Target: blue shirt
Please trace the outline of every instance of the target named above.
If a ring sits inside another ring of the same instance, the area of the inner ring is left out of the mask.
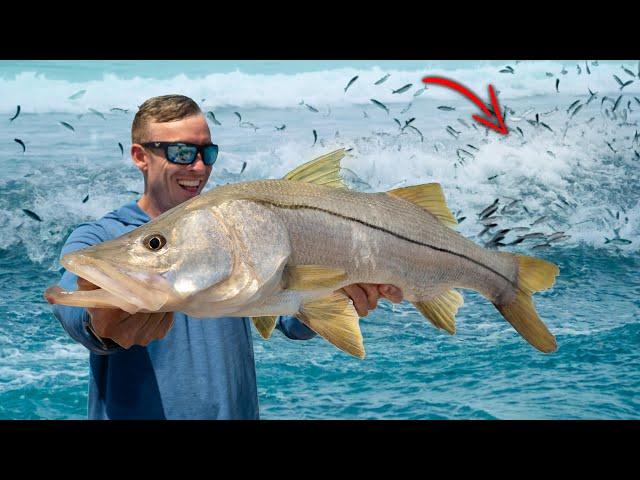
[[[89,317],[85,308],[53,305],[53,312],[69,335],[90,350],[90,372],[88,402],[88,419],[257,419],[259,415],[255,368],[250,319],[245,317],[226,317],[206,319],[192,318],[180,312],[174,313],[174,324],[163,339],[154,341],[145,347],[136,345],[127,350],[119,346],[104,346],[86,327]],[[120,236],[149,221],[149,217],[134,201],[106,215],[98,221],[79,225],[71,234],[63,247],[61,255]],[[276,328],[291,339],[310,339],[316,334],[294,317],[280,316]],[[76,290],[76,275],[64,269],[59,285],[66,290]]]

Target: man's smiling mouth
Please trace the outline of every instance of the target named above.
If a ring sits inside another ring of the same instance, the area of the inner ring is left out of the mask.
[[[177,182],[182,189],[191,193],[196,193],[200,187],[202,180],[200,179],[178,179]]]

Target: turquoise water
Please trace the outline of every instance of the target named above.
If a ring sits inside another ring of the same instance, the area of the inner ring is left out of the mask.
[[[300,60],[293,61],[281,60],[206,60],[199,61],[187,60],[166,61],[162,60],[119,60],[85,61],[67,60],[20,61],[0,61],[0,75],[11,76],[27,71],[42,73],[51,79],[81,81],[97,80],[106,74],[114,74],[125,79],[137,76],[159,79],[169,78],[182,74],[192,77],[216,73],[229,73],[237,70],[250,74],[294,74],[304,72],[317,72],[326,70],[347,68],[366,69],[378,66],[396,70],[418,70],[429,66],[450,69],[479,66],[477,64],[499,66],[509,62],[492,60],[485,61],[403,60]]]
[[[412,71],[430,68],[437,68],[451,71],[458,69],[474,69],[480,66],[502,67],[516,62],[508,60],[349,60],[275,60],[176,60],[172,61],[160,60],[112,60],[90,61],[67,60],[17,61],[0,60],[0,75],[7,77],[27,71],[42,73],[51,79],[81,81],[97,80],[106,74],[113,74],[123,78],[132,78],[136,76],[158,79],[170,78],[181,74],[192,77],[206,75],[213,73],[229,73],[237,70],[250,74],[293,74],[305,72],[317,72],[348,68],[363,70],[379,67],[394,70]],[[598,64],[607,65],[633,64],[633,61],[618,61],[600,60]],[[554,60],[559,65],[572,65],[579,63],[574,60]]]
[[[450,208],[463,218],[458,231],[481,244],[488,240],[476,215],[498,197],[500,208],[517,199],[521,202],[497,216],[498,228],[528,227],[547,236],[560,230],[570,237],[543,249],[533,249],[543,241],[534,239],[500,249],[538,256],[558,264],[561,272],[553,289],[535,295],[538,312],[558,339],[559,350],[550,356],[539,353],[522,340],[487,301],[472,292],[464,291],[465,305],[458,311],[456,336],[437,331],[408,304],[384,304],[361,322],[367,355],[363,362],[352,358],[320,339],[296,343],[276,334],[268,343],[253,335],[262,418],[553,419],[637,419],[640,415],[640,284],[638,280],[640,232],[640,147],[634,139],[640,107],[639,79],[621,91],[613,77],[632,79],[621,67],[636,71],[638,62],[600,62],[578,75],[575,62],[459,62],[445,65],[450,75],[477,84],[478,94],[491,82],[500,90],[501,103],[514,111],[506,116],[511,135],[502,137],[471,128],[473,109],[462,99],[431,89],[414,98],[422,71],[418,62],[166,62],[0,62],[0,111],[7,119],[0,126],[0,276],[0,419],[85,418],[89,354],[66,335],[41,296],[44,289],[58,280],[57,254],[69,233],[80,222],[97,218],[137,196],[143,180],[128,157],[129,131],[136,104],[155,93],[181,92],[192,95],[223,124],[210,126],[222,152],[207,188],[232,181],[279,177],[302,162],[340,146],[352,147],[344,175],[355,189],[377,192],[399,186],[436,181],[442,184]],[[424,137],[400,131],[392,118],[411,119]],[[589,87],[598,97],[572,117],[565,110],[576,100],[587,102]],[[410,81],[416,84],[402,96],[390,92]],[[240,128],[234,111],[259,129]],[[390,115],[371,104],[374,97],[388,104]],[[475,154],[461,162],[456,151],[463,147]],[[616,233],[631,244],[606,244]],[[610,101],[623,94],[614,118]],[[532,124],[536,114],[553,132]],[[372,84],[390,70],[392,76],[380,86]],[[515,75],[498,72],[506,64],[514,66]],[[37,213],[41,223],[23,214],[23,208]],[[343,88],[354,75],[360,76],[346,94]],[[319,109],[316,114],[298,103],[303,100]],[[518,234],[511,229],[503,242],[513,241]],[[59,125],[60,120],[74,125],[75,133]],[[448,124],[460,132],[456,138],[445,130]],[[87,92],[74,101],[67,98],[82,89]],[[437,109],[444,104],[457,108],[454,112]],[[9,123],[20,103],[21,115]],[[560,78],[560,92],[555,91],[555,77]],[[129,109],[126,113],[108,110],[113,107]],[[13,139],[23,139],[26,152]],[[105,118],[88,111],[96,108]]]

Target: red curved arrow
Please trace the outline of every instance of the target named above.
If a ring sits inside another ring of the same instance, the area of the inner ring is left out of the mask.
[[[494,112],[491,112],[479,98],[467,88],[460,84],[452,80],[442,77],[425,77],[421,80],[428,85],[428,83],[441,85],[457,91],[465,96],[477,105],[481,109],[488,119],[482,117],[478,115],[473,115],[472,118],[489,128],[496,130],[500,134],[506,135],[508,130],[503,120],[493,86],[490,84],[488,88]],[[497,120],[497,124],[488,120],[495,116]]]

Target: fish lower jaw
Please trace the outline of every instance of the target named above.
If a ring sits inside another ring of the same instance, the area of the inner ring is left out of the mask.
[[[80,277],[85,279],[114,296],[114,302],[117,303],[116,299],[121,301],[122,305],[116,305],[121,309],[131,313],[133,305],[139,310],[156,311],[166,303],[166,294],[158,299],[153,299],[151,295],[138,295],[132,285],[123,285],[106,273],[94,266],[80,262],[73,258],[67,260],[63,259],[61,262],[65,268]]]

